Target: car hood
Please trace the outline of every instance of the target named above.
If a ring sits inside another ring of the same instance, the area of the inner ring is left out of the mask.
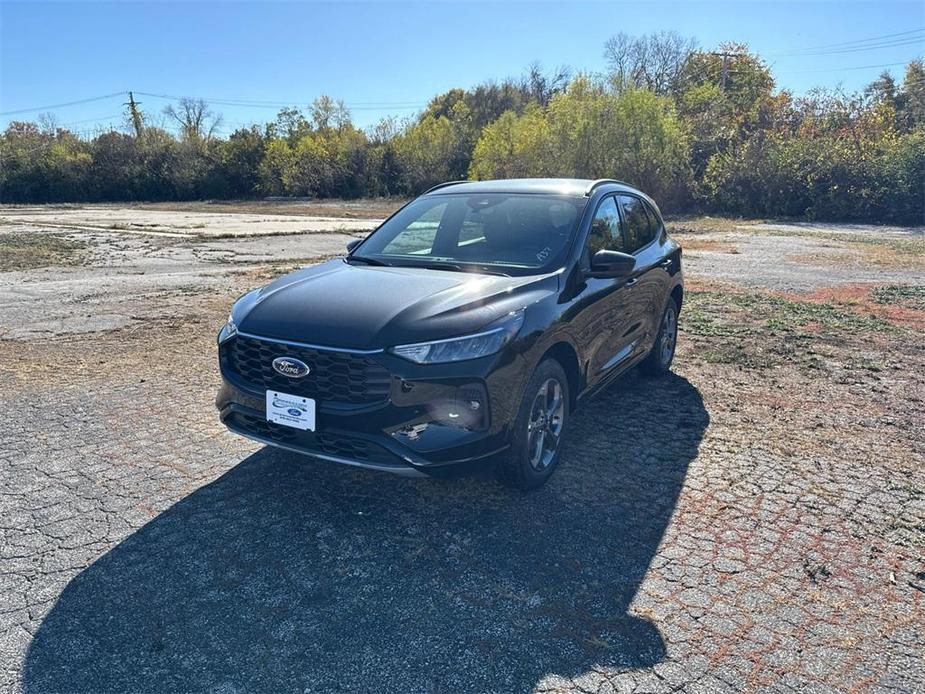
[[[297,271],[245,296],[235,305],[233,316],[239,331],[262,336],[321,345],[359,349],[372,349],[462,335],[476,331],[513,310],[518,310],[554,292],[558,285],[558,274],[523,277],[512,277],[408,267],[385,267],[348,264],[341,258]]]

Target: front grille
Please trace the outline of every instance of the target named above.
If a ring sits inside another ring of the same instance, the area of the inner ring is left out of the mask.
[[[316,433],[291,428],[239,411],[229,413],[225,420],[226,424],[233,429],[279,443],[301,448],[309,453],[316,452],[360,462],[375,463],[380,465],[400,467],[404,465],[388,450],[372,442],[331,432]]]
[[[256,390],[274,390],[315,399],[322,405],[331,403],[356,406],[378,404],[388,399],[391,377],[389,372],[365,355],[315,349],[266,341],[246,336],[238,335],[227,344],[227,367],[247,385]],[[290,378],[278,373],[272,366],[273,359],[285,356],[298,359],[310,366],[310,373],[302,378]]]

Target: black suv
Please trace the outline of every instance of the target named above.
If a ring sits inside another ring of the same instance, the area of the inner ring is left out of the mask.
[[[328,460],[409,475],[440,475],[484,460],[493,462],[504,480],[525,489],[543,484],[559,461],[559,443],[571,412],[581,399],[639,363],[647,374],[664,374],[672,362],[683,295],[680,246],[669,237],[655,202],[635,188],[615,180],[526,179],[447,183],[434,188],[401,208],[366,238],[350,243],[347,256],[294,272],[239,298],[218,338],[223,384],[216,401],[223,423],[233,431],[261,442]]]

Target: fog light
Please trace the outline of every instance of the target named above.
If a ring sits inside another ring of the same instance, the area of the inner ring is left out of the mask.
[[[468,412],[469,429],[480,430],[488,427],[487,393],[484,386],[480,383],[473,383],[461,386],[457,392],[457,401],[459,408]]]
[[[488,404],[487,393],[484,386],[479,383],[471,383],[458,388],[453,397],[432,400],[428,405],[428,412],[435,422],[467,430],[482,430],[488,428]]]

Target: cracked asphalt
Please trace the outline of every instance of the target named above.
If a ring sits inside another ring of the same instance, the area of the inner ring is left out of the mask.
[[[877,265],[855,271],[854,255],[871,252],[869,241],[821,239],[799,228],[800,257],[761,273],[761,258],[796,237],[752,229],[678,234],[695,249],[686,253],[689,284],[674,375],[652,381],[632,374],[575,412],[562,466],[543,489],[527,494],[506,490],[486,474],[452,481],[407,480],[305,459],[245,441],[221,429],[211,403],[218,383],[213,337],[235,296],[294,265],[331,255],[343,232],[227,239],[159,237],[30,225],[0,213],[0,255],[6,234],[55,234],[81,241],[69,263],[0,273],[0,690],[13,692],[523,692],[925,691],[925,305],[922,294],[921,248],[886,231]],[[747,283],[735,281],[735,268],[753,268]]]

